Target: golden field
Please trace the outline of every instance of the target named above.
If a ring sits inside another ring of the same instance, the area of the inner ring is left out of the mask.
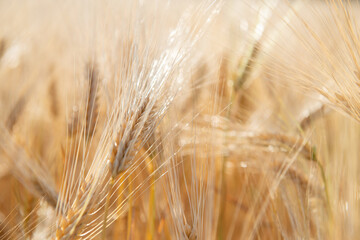
[[[0,239],[198,239],[357,239],[360,233],[360,172],[359,157],[360,135],[360,10],[358,1],[335,0],[317,1],[261,0],[136,1],[126,0],[51,1],[47,0],[2,0],[0,7]]]

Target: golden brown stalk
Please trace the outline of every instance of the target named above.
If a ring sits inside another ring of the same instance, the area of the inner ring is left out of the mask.
[[[132,232],[133,212],[133,198],[132,193],[129,197],[128,201],[129,207],[127,221],[127,235],[126,239],[129,240],[130,240],[132,235],[131,230]],[[128,181],[128,185],[129,191],[130,192],[133,190],[132,175],[129,175]]]
[[[155,172],[155,165],[153,161],[153,158],[149,158],[147,164],[148,164],[149,172],[150,176],[151,174],[150,184],[149,205],[148,223],[146,237],[147,240],[151,240],[154,239],[155,229],[155,212],[156,208],[155,203],[155,183],[156,179]]]
[[[144,146],[145,150],[150,153],[147,159],[146,157],[146,162],[148,169],[150,177],[150,188],[148,208],[149,213],[148,216],[147,232],[146,235],[147,240],[153,240],[155,235],[156,206],[155,195],[156,191],[155,187],[156,177],[156,161],[162,153],[161,154],[162,145],[161,141],[156,141],[156,133],[152,132],[145,143]],[[159,146],[155,146],[158,142]],[[145,129],[148,127],[145,125]]]
[[[111,190],[114,184],[114,180],[111,176],[108,184],[108,188],[107,193],[105,205],[104,216],[103,224],[102,235],[102,239],[104,240],[106,239],[106,235],[107,221],[109,209],[111,193]]]
[[[126,219],[122,218],[118,218],[115,223],[114,225],[113,238],[115,238],[122,233],[126,232]],[[125,184],[120,184],[120,185],[117,191],[116,190],[117,198],[116,203],[117,207],[121,207],[126,197],[124,196]],[[126,182],[126,174],[120,175],[119,182],[124,183]]]

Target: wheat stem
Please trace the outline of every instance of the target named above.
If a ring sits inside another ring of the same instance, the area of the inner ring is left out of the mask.
[[[110,181],[109,181],[107,194],[106,199],[104,214],[104,220],[102,232],[102,239],[105,240],[106,238],[106,234],[107,220],[109,208],[111,192],[111,190],[114,184],[114,180],[113,177],[110,177]]]
[[[127,227],[127,240],[131,240],[132,233],[131,235],[132,227],[132,208],[133,196],[131,193],[128,199],[128,204],[129,208],[128,212]],[[132,180],[132,175],[129,175],[128,178],[128,186],[129,192],[132,192],[133,185]]]
[[[154,169],[153,157],[152,159],[151,155],[148,159],[149,162],[147,163],[149,167],[149,173],[151,176],[150,183],[149,206],[149,211],[147,231],[146,238],[147,240],[151,240],[154,239],[155,227],[155,183],[156,179]]]

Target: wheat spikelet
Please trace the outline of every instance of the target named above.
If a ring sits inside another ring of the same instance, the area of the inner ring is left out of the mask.
[[[147,141],[154,131],[156,126],[173,99],[181,83],[180,79],[175,75],[182,66],[189,54],[187,47],[191,47],[198,36],[198,33],[193,37],[182,20],[169,38],[168,45],[162,52],[152,54],[159,57],[154,60],[151,54],[143,56],[141,65],[135,65],[138,54],[143,54],[141,48],[143,43],[133,38],[129,52],[124,52],[124,62],[129,65],[125,68],[123,81],[115,83],[121,87],[121,91],[115,95],[114,102],[115,108],[107,125],[99,146],[99,153],[95,154],[95,159],[90,162],[90,168],[78,182],[73,186],[77,188],[74,199],[67,203],[61,204],[58,210],[57,231],[56,238],[65,239],[81,235],[84,231],[92,237],[98,234],[101,222],[94,221],[85,228],[86,216],[101,209],[104,204],[104,197],[106,193],[103,188],[111,180],[107,174],[109,166],[111,179],[115,179],[120,173],[132,170],[128,167],[134,163],[136,151],[136,145],[143,139]],[[183,38],[185,34],[190,34],[190,38],[184,38],[189,41],[189,45],[179,46],[174,37]],[[102,147],[110,140],[111,145],[107,163],[101,155],[109,148]],[[108,213],[110,219],[109,224],[114,220],[113,216],[124,206],[120,206]],[[66,197],[69,186],[63,186],[61,201],[67,201]],[[142,46],[148,51],[153,51],[152,46]],[[117,181],[113,185],[118,187]],[[94,201],[96,195],[99,200]],[[115,140],[111,140],[113,135]],[[111,129],[120,129],[115,131]],[[67,175],[71,175],[71,171]]]

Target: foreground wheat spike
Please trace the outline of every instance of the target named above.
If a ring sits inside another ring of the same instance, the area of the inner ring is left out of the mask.
[[[128,167],[129,161],[134,158],[133,153],[135,143],[137,142],[133,140],[138,138],[137,134],[141,135],[143,126],[142,127],[138,126],[145,123],[141,123],[142,118],[147,118],[144,115],[146,108],[147,102],[144,102],[135,113],[131,114],[130,118],[132,122],[129,124],[125,124],[121,126],[121,130],[115,135],[117,135],[111,150],[110,156],[108,162],[113,179],[119,174],[125,171]],[[146,121],[152,122],[151,117]],[[130,129],[126,132],[124,131]]]
[[[80,172],[83,176],[73,183],[69,182],[75,189],[76,195],[68,191],[74,191],[64,185],[60,194],[60,200],[65,202],[60,204],[57,213],[57,226],[56,239],[67,239],[79,236],[84,232],[87,238],[91,238],[97,235],[102,229],[102,222],[97,220],[105,213],[100,213],[99,217],[94,216],[94,221],[87,222],[87,216],[94,214],[107,205],[105,200],[107,185],[111,182],[121,173],[127,171],[133,171],[134,168],[129,168],[132,164],[136,164],[135,159],[137,145],[143,146],[147,142],[179,90],[183,83],[183,78],[180,72],[188,62],[190,51],[201,34],[195,26],[195,30],[185,15],[179,22],[177,27],[170,33],[166,46],[157,49],[152,45],[142,41],[141,36],[136,35],[132,38],[128,49],[124,49],[120,59],[121,63],[127,66],[122,66],[121,79],[115,79],[115,90],[122,89],[116,93],[113,102],[113,110],[101,138],[95,158],[89,162],[90,166],[88,172]],[[121,205],[115,208],[112,205],[108,215],[110,225],[114,220],[114,216],[124,207]],[[207,19],[213,15],[213,6],[210,6],[202,18]],[[106,162],[103,156],[108,149],[110,150]],[[120,41],[120,44],[130,41],[125,38]],[[113,186],[118,188],[120,183],[115,181]],[[66,174],[71,177],[71,170]],[[134,190],[139,191],[139,186]],[[141,25],[135,27],[145,27]]]

